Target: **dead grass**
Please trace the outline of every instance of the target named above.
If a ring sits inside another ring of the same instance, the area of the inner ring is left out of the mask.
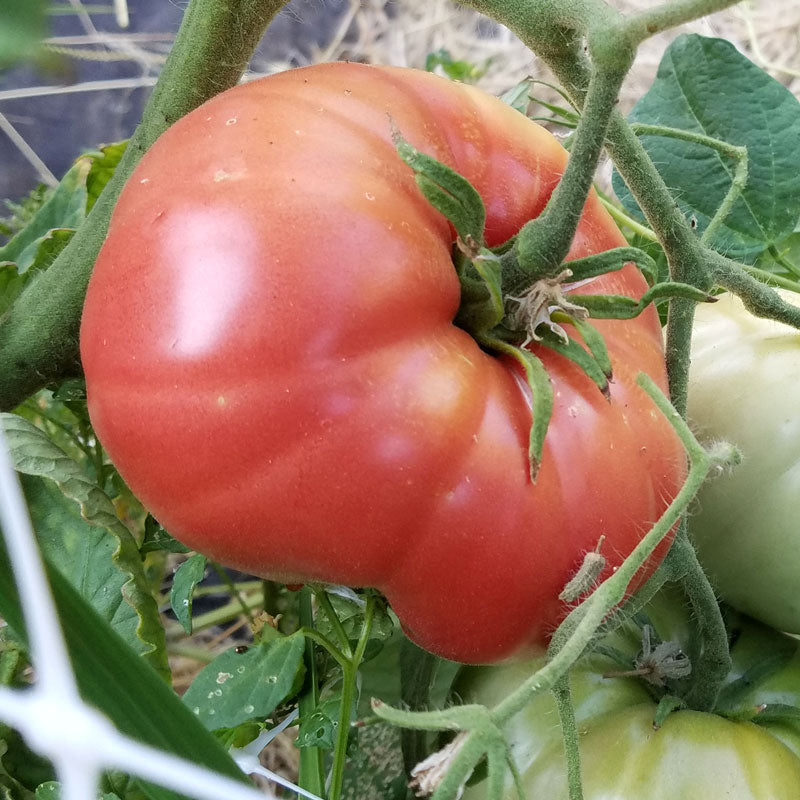
[[[423,68],[428,53],[446,47],[455,58],[480,62],[491,58],[491,66],[479,84],[489,92],[500,93],[528,75],[544,78],[546,71],[517,38],[506,29],[449,0],[396,0],[388,4],[382,0],[351,0],[348,17],[350,24],[339,30],[328,43],[316,50],[311,62],[346,59]],[[653,38],[641,46],[635,67],[625,84],[621,98],[622,109],[629,109],[651,84],[664,48],[681,32],[695,32],[729,39],[743,52],[800,96],[800,2],[796,0],[762,0],[756,3],[748,1],[731,9]],[[624,13],[655,5],[654,0],[610,0],[613,6]],[[272,69],[288,68],[288,64],[274,63]]]

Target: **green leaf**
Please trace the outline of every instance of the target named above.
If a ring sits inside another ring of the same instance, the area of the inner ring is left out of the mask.
[[[171,553],[189,553],[190,549],[175,539],[149,514],[145,520],[143,541],[139,548],[141,554],[144,554],[155,551],[165,551]]]
[[[244,652],[237,653],[235,648],[231,648],[217,657],[198,674],[183,697],[184,702],[207,729],[232,728],[252,719],[267,717],[281,703],[298,690],[304,674],[303,659],[305,644],[303,634],[297,633],[290,636],[274,639],[268,643],[250,647]]]
[[[87,200],[86,180],[91,168],[91,158],[81,158],[70,169],[42,207],[38,210],[27,226],[20,231],[4,246],[0,248],[0,262],[11,262],[17,264],[17,270],[21,275],[34,264],[41,242],[55,229],[76,229],[84,219]]]
[[[39,785],[36,789],[35,794],[35,800],[60,800],[61,792],[61,784],[57,781],[49,781]]]
[[[48,268],[76,232],[72,229],[52,229],[42,237],[31,244],[24,254],[24,261],[27,265],[24,271],[20,271],[19,267],[12,262],[0,263],[0,316],[10,307],[25,287],[34,277],[38,273]]]
[[[657,265],[649,254],[636,247],[620,247],[581,258],[564,262],[563,267],[573,272],[569,282],[577,282],[619,270],[627,263],[632,262],[649,278],[654,280],[657,274]]]
[[[501,100],[522,114],[526,113],[530,100],[530,90],[533,82],[531,78],[525,78],[500,96]]]
[[[87,397],[85,380],[82,378],[73,378],[63,381],[53,393],[53,399],[66,403],[74,401],[79,401],[85,403]]]
[[[425,70],[433,71],[439,66],[446,76],[452,80],[468,83],[475,82],[485,75],[492,61],[491,57],[478,64],[465,60],[455,60],[447,49],[443,48],[428,54],[425,64]]]
[[[107,715],[121,732],[140,741],[246,783],[246,779],[227,753],[186,707],[162,678],[141,658],[126,643],[49,562],[47,572],[81,695],[87,702]],[[27,647],[27,636],[14,577],[4,542],[0,538],[0,615]],[[141,786],[152,800],[176,800],[176,793],[142,782]]]
[[[264,728],[264,725],[254,721],[248,721],[231,728],[221,728],[213,731],[214,735],[227,751],[233,748],[243,748],[255,740]]]
[[[35,796],[35,800],[60,800],[61,796],[61,783],[57,781],[49,781],[39,785],[36,789]],[[121,800],[115,793],[103,793],[98,796],[100,800]]]
[[[139,652],[146,652],[150,647],[137,637],[139,617],[136,611],[123,597],[123,587],[130,579],[130,574],[121,571],[113,561],[120,542],[104,528],[89,525],[81,516],[79,505],[63,494],[54,482],[22,474],[20,479],[23,486],[32,522],[41,548],[62,573],[129,644]]]
[[[86,181],[87,195],[86,214],[90,211],[105,186],[112,176],[127,147],[128,140],[103,146],[95,153],[90,154],[92,158],[91,166]]]
[[[7,770],[5,764],[5,757],[8,751],[8,745],[4,739],[0,739],[0,800],[33,800],[34,794],[11,774]]]
[[[46,18],[47,0],[0,0],[0,51],[0,71],[19,61],[33,58],[38,54],[40,42],[47,33]]]
[[[56,775],[50,762],[30,750],[18,732],[4,725],[0,725],[0,798],[12,800],[34,800],[34,789],[43,782],[51,780]]]
[[[28,789],[35,789],[39,784],[55,779],[55,771],[49,760],[31,750],[19,732],[5,725],[0,724],[0,786],[3,786],[3,776],[7,776]]]
[[[762,254],[756,262],[756,266],[771,272],[775,272],[796,280],[800,277],[800,232],[794,232],[774,247]]]
[[[349,641],[354,647],[361,634],[365,619],[364,613],[365,605],[363,600],[354,591],[351,598],[326,587],[330,602]],[[384,603],[376,603],[373,614],[372,625],[370,633],[370,642],[382,642],[388,640],[393,634],[395,630],[394,622]],[[319,631],[333,640],[335,636],[331,622],[325,614],[319,614],[316,621],[316,626]],[[364,660],[368,660],[376,655],[379,649],[368,647]]]
[[[527,383],[531,391],[531,406],[532,418],[528,451],[529,469],[531,481],[535,483],[541,464],[544,442],[552,415],[554,404],[554,394],[552,384],[546,369],[540,359],[533,353],[526,349],[493,337],[485,337],[480,343],[488,348],[497,350],[515,359],[524,371]]]
[[[202,581],[205,575],[206,557],[196,552],[180,565],[174,574],[170,595],[170,605],[178,620],[187,634],[192,634],[192,600],[194,591],[198,583]]]
[[[14,235],[24,228],[47,200],[53,190],[45,184],[39,184],[17,203],[10,200],[5,200],[4,204],[10,213],[8,216],[0,218],[0,235],[10,237]]]
[[[20,680],[20,674],[28,665],[25,653],[21,646],[5,628],[0,628],[0,686],[25,685]]]
[[[36,800],[60,800],[61,796],[61,784],[54,781],[40,785],[37,789],[35,796]],[[117,794],[108,792],[99,795],[99,800],[120,800]]]
[[[16,415],[4,413],[0,415],[0,426],[5,432],[15,468],[26,475],[49,479],[55,483],[68,501],[73,501],[74,508],[59,500],[56,494],[40,484],[26,482],[34,502],[31,512],[45,547],[65,576],[103,615],[113,611],[111,619],[122,626],[119,632],[166,678],[169,674],[163,629],[156,604],[144,573],[143,563],[133,536],[117,516],[113,505],[107,496],[83,471],[81,467],[30,422]],[[135,613],[135,629],[122,608],[114,611],[115,598],[110,597],[119,586],[122,596]],[[98,575],[84,574],[87,568]],[[101,567],[104,558],[109,562]]]
[[[599,331],[593,326],[585,320],[573,317],[570,321],[574,326],[584,341],[587,348],[605,375],[610,380],[613,373],[613,369],[605,342]]]
[[[654,85],[629,114],[629,121],[670,126],[702,134],[748,149],[748,183],[710,243],[719,251],[736,258],[752,259],[769,246],[783,240],[793,229],[800,213],[800,168],[796,149],[800,136],[800,103],[786,88],[738,52],[732,44],[724,40],[685,34],[674,41],[663,56]],[[704,231],[729,189],[735,165],[712,148],[662,136],[644,136],[641,140],[684,214],[696,218],[698,234]],[[642,220],[641,212],[617,173],[613,187],[628,211]]]
[[[321,702],[311,714],[301,719],[295,744],[299,748],[318,748],[326,750],[332,750],[335,744],[338,724],[338,718],[341,702],[341,697],[337,695]]]

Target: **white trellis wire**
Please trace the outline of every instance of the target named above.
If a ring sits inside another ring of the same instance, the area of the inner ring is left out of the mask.
[[[61,783],[63,800],[91,800],[96,797],[99,777],[103,770],[119,770],[200,800],[266,800],[277,800],[275,795],[261,791],[129,738],[118,731],[107,717],[85,703],[80,697],[20,486],[13,470],[4,435],[0,431],[0,521],[17,585],[29,638],[31,659],[37,678],[33,686],[24,690],[0,687],[0,720],[20,731],[31,748],[52,762]],[[231,753],[247,773],[258,773],[312,800],[320,800],[263,767],[257,761],[258,754],[274,736],[295,720],[291,716],[246,747]]]

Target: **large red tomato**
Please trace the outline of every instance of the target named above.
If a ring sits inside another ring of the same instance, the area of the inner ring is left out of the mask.
[[[654,312],[631,322],[600,322],[616,372],[609,403],[581,372],[560,356],[541,351],[555,387],[555,408],[536,485],[528,475],[529,393],[515,366],[482,350],[468,334],[451,324],[461,295],[450,255],[454,236],[447,221],[426,202],[391,142],[391,120],[411,143],[450,165],[471,181],[486,201],[486,242],[496,246],[541,212],[563,170],[567,154],[551,135],[502,102],[476,89],[412,70],[338,63],[289,71],[224,92],[175,124],[144,157],[121,196],[90,285],[82,324],[81,345],[93,425],[121,473],[153,514],[178,538],[221,562],[287,582],[318,581],[376,587],[384,591],[412,639],[437,654],[468,662],[492,662],[544,641],[566,611],[557,595],[602,534],[609,569],[620,563],[664,509],[684,474],[684,456],[670,428],[633,380],[641,369],[664,385],[661,333]],[[594,195],[590,198],[569,256],[577,257],[625,244]],[[641,295],[645,282],[632,266],[594,281],[591,291]]]

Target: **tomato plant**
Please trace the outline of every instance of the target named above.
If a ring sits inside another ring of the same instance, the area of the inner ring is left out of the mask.
[[[670,593],[646,609],[647,615],[639,620],[654,630],[651,646],[656,655],[648,660],[643,655],[642,626],[630,623],[602,641],[603,648],[583,658],[571,673],[570,680],[578,731],[585,800],[613,797],[618,800],[725,797],[734,800],[781,800],[796,797],[800,784],[800,731],[792,714],[800,700],[800,652],[797,641],[746,618],[735,620],[731,626],[733,668],[719,696],[717,714],[684,709],[670,713],[659,727],[653,726],[659,697],[679,689],[681,679],[671,679],[653,669],[648,678],[624,673],[636,669],[643,672],[665,652],[681,656],[674,648],[658,650],[660,639],[688,648],[688,614]],[[568,798],[562,736],[554,700],[550,694],[541,694],[508,724],[507,735],[528,797]],[[495,705],[542,663],[530,662],[497,667],[470,668],[461,677],[459,691],[464,701]],[[468,788],[464,800],[483,797],[483,785]],[[508,785],[505,797],[516,797],[514,787]]]
[[[609,574],[662,512],[684,474],[684,459],[674,434],[633,380],[642,369],[665,385],[660,329],[654,312],[632,322],[599,322],[615,369],[608,402],[581,370],[557,355],[542,354],[555,388],[556,404],[536,486],[529,479],[526,457],[531,403],[517,367],[484,351],[452,321],[459,304],[459,285],[451,259],[454,236],[448,223],[427,203],[392,147],[390,119],[410,142],[461,172],[485,200],[487,244],[498,246],[541,211],[564,169],[566,153],[551,135],[493,97],[423,72],[338,63],[287,72],[225,92],[172,126],[145,157],[123,191],[90,284],[82,322],[81,343],[92,422],[122,475],[154,515],[180,540],[224,563],[291,583],[321,581],[382,589],[413,639],[438,654],[469,662],[495,661],[543,640],[566,611],[558,593],[603,534]],[[625,244],[613,223],[592,195],[569,253],[574,258]],[[646,283],[630,264],[619,272],[596,280],[592,291],[640,296]]]
[[[800,632],[800,598],[796,592],[800,581],[799,533],[796,522],[800,495],[800,434],[797,411],[797,387],[800,383],[800,338],[796,330],[779,323],[753,317],[736,297],[727,293],[712,307],[698,308],[693,337],[688,411],[701,437],[730,440],[742,449],[744,463],[730,474],[723,474],[703,487],[689,525],[701,560],[722,597],[745,612],[772,625],[794,633]],[[781,295],[788,301],[800,306],[799,295],[784,290]]]
[[[160,800],[165,791],[247,799],[247,775],[276,778],[262,765],[279,761],[290,791],[328,800],[406,798],[409,776],[441,800],[456,799],[475,769],[486,765],[488,799],[501,800],[509,767],[507,731],[525,778],[540,795],[597,795],[797,795],[797,643],[722,610],[688,539],[686,509],[710,470],[737,462],[735,447],[699,444],[685,420],[693,305],[726,290],[742,295],[750,309],[800,328],[800,308],[781,301],[764,283],[797,287],[798,267],[787,258],[800,209],[800,102],[728,42],[694,35],[676,37],[663,57],[655,82],[625,120],[618,112],[627,73],[643,40],[732,4],[733,0],[682,0],[619,12],[603,0],[463,0],[512,30],[552,72],[566,106],[541,103],[570,128],[570,154],[518,112],[474,90],[413,71],[341,63],[294,71],[208,98],[238,83],[264,27],[284,0],[193,0],[133,137],[81,157],[58,185],[16,207],[0,252],[0,409],[0,418],[46,568],[45,575],[18,545],[33,542],[16,483],[0,462],[0,616],[0,783],[13,794],[88,792]],[[447,701],[455,669],[401,636],[379,592],[386,594],[410,636],[436,654],[478,663],[521,656],[550,640],[549,661],[474,673],[473,685],[499,677],[488,707]],[[678,583],[692,609],[648,607],[654,633],[647,646],[637,598],[617,609],[648,575],[647,597],[664,581]],[[616,197],[601,201],[630,233],[624,241],[590,190],[603,152],[614,162]],[[582,662],[612,612],[634,619]],[[532,115],[533,78],[505,92],[508,104]],[[652,300],[665,303],[667,369],[655,313],[632,318]],[[279,756],[277,737],[294,725],[298,759]],[[434,64],[471,71],[468,48]],[[82,366],[78,330],[90,272],[98,261],[84,313]],[[21,769],[33,756],[20,735],[44,758],[40,769]],[[241,781],[223,786],[194,762]],[[539,694],[554,689],[559,720]],[[579,730],[564,685],[575,688]],[[277,581],[230,573],[221,562]],[[655,279],[649,288],[630,260]],[[58,608],[49,611],[46,578]]]

